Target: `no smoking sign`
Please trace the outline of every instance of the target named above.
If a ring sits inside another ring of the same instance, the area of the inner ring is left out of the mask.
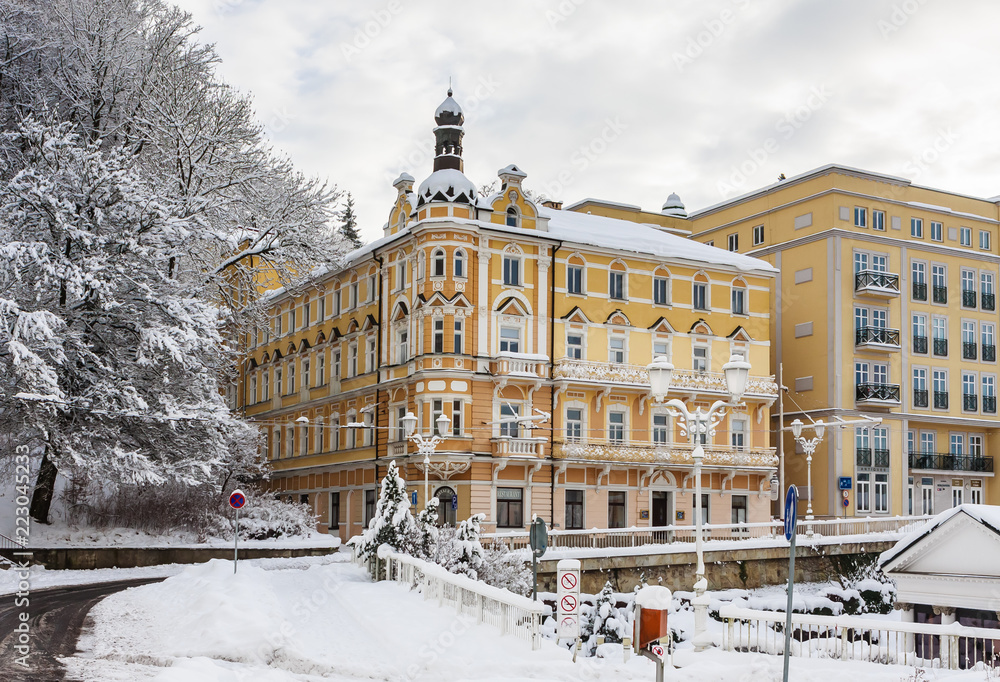
[[[572,594],[561,597],[560,604],[561,611],[568,614],[576,612],[579,606],[578,598]]]

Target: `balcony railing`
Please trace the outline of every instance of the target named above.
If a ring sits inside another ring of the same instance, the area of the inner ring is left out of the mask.
[[[982,344],[982,360],[988,362],[992,362],[996,361],[996,346],[991,344]]]
[[[982,293],[980,296],[980,303],[982,310],[989,311],[995,311],[995,295],[992,293]]]
[[[856,448],[856,463],[858,467],[871,467],[872,463],[872,450],[869,448]]]
[[[624,384],[649,387],[649,376],[647,367],[643,365],[615,364],[580,360],[563,359],[556,362],[553,372],[553,378],[589,382]],[[671,390],[684,391],[727,393],[724,374],[720,372],[700,372],[684,369],[677,369],[672,373]],[[750,396],[777,397],[777,385],[773,377],[751,376],[749,380],[746,393]]]
[[[977,308],[977,292],[974,290],[968,290],[962,289],[962,306],[968,308]]]
[[[939,409],[947,409],[949,404],[948,396],[948,392],[944,391],[934,391],[934,408]]]
[[[856,346],[868,345],[889,346],[899,349],[900,343],[900,334],[899,330],[880,327],[867,326],[856,329]]]
[[[926,354],[928,351],[928,338],[925,336],[912,336],[913,344],[913,352],[915,353]]]
[[[925,408],[929,406],[929,392],[925,389],[923,390],[913,390],[913,399],[914,407]]]
[[[868,401],[891,403],[900,403],[900,386],[896,384],[868,383],[860,383],[856,385],[856,400],[859,402],[870,402]]]
[[[889,467],[889,450],[883,449],[856,448],[856,460],[857,466],[867,468],[872,467],[885,468]]]
[[[963,410],[973,412],[977,411],[978,407],[978,402],[976,394],[963,394]]]
[[[895,296],[899,294],[899,277],[897,274],[879,271],[864,270],[855,274],[855,291],[861,293],[868,293],[882,295]]]
[[[982,401],[982,409],[983,413],[992,414],[996,414],[997,408],[997,403],[996,396],[983,396]]]
[[[885,468],[889,467],[889,450],[876,448],[873,452],[874,456],[874,467],[881,468]]]
[[[492,360],[492,370],[495,375],[528,377],[537,378],[544,378],[546,374],[546,368],[548,361],[548,357],[543,355],[512,353],[504,352]]]
[[[948,356],[948,340],[945,338],[935,338],[933,341],[933,354],[937,356]]]
[[[502,436],[497,438],[492,439],[494,446],[493,451],[495,456],[507,456],[512,455],[544,457],[544,447],[547,442],[547,438],[515,438]]]
[[[951,471],[982,472],[994,472],[993,456],[981,456],[935,453],[911,453],[909,455],[909,469],[917,469]]]
[[[916,301],[927,301],[927,286],[925,282],[912,282],[912,298]]]
[[[940,286],[934,285],[932,288],[932,292],[933,302],[936,303],[946,304],[948,299],[947,290],[947,286]]]
[[[555,443],[554,448],[554,456],[565,458],[613,462],[658,463],[685,465],[693,465],[692,446],[686,443],[675,443],[655,445],[645,444],[617,444],[605,442]],[[703,463],[706,466],[769,468],[777,466],[778,460],[775,448],[742,448],[708,445],[703,447],[705,453]]]
[[[963,359],[968,359],[975,360],[977,357],[977,345],[974,341],[972,342],[963,342]]]

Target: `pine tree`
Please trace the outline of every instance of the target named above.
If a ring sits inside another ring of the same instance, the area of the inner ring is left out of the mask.
[[[393,459],[389,464],[387,473],[382,482],[380,497],[376,506],[375,514],[364,532],[358,545],[358,553],[362,557],[374,556],[380,546],[384,544],[401,553],[414,554],[417,537],[417,528],[413,517],[409,509],[409,501],[406,493],[405,482],[399,475],[396,463]]]
[[[435,497],[430,497],[424,509],[419,512],[416,518],[417,538],[416,550],[420,558],[431,561],[435,560],[435,552],[439,534],[438,524],[439,518],[438,510],[439,500]]]
[[[462,574],[474,579],[478,579],[484,556],[484,550],[480,542],[481,524],[486,518],[486,514],[476,514],[460,522],[455,535],[456,555],[453,564],[447,568],[453,573]]]
[[[357,231],[356,215],[354,211],[353,195],[348,191],[344,209],[340,212],[339,216],[342,222],[339,228],[340,235],[346,240],[353,244],[355,248],[360,248],[363,244]]]

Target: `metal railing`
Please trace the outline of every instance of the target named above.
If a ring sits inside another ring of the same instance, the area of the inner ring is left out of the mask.
[[[967,669],[979,666],[994,668],[1000,665],[1000,630],[962,626],[956,623],[945,625],[867,619],[856,616],[818,616],[809,614],[791,613],[792,630],[789,655],[800,657],[833,658],[888,664],[917,665],[925,667],[951,669]],[[776,611],[759,611],[724,605],[718,613],[723,621],[723,650],[730,651],[782,654],[784,650],[784,628],[787,614]]]
[[[912,298],[917,301],[927,301],[927,284],[924,282],[912,282]]]
[[[963,411],[971,411],[973,412],[978,411],[977,398],[977,394],[967,394],[963,394]]]
[[[992,362],[996,361],[996,346],[992,344],[982,344],[982,360],[985,361]]]
[[[937,356],[948,356],[948,340],[945,338],[933,338],[933,354]]]
[[[0,550],[19,550],[24,549],[26,545],[0,533]]]
[[[946,304],[948,297],[947,290],[949,289],[945,286],[934,285],[932,288],[933,303],[939,303]]]
[[[981,308],[986,311],[995,311],[995,295],[992,293],[981,293],[980,298]]]
[[[973,360],[977,359],[977,348],[978,344],[973,341],[971,342],[965,341],[962,343],[963,351],[963,359],[969,359]]]
[[[979,456],[942,453],[919,453],[910,452],[908,459],[910,469],[976,472],[994,472],[993,456]]]
[[[995,414],[997,411],[997,403],[996,396],[983,396],[982,401],[982,410],[984,413]]]
[[[899,330],[880,327],[867,326],[856,329],[856,345],[871,344],[885,345],[890,346],[899,347],[900,343],[900,334]]]
[[[977,292],[973,290],[962,289],[962,306],[968,308],[977,308]]]
[[[896,384],[868,383],[860,383],[856,385],[856,401],[867,401],[900,402],[900,386]]]
[[[425,600],[437,600],[439,606],[448,606],[454,608],[458,614],[474,618],[477,624],[486,624],[497,628],[502,635],[510,634],[531,643],[532,649],[539,649],[541,645],[540,625],[546,614],[546,607],[541,603],[499,588],[495,588],[465,576],[451,573],[442,567],[404,554],[387,551],[384,545],[379,552],[379,561],[384,563],[384,578],[421,590]]]
[[[921,390],[917,389],[913,391],[913,399],[914,407],[920,407],[925,408],[929,406],[929,392],[925,389]]]
[[[855,291],[861,291],[875,289],[899,294],[899,277],[897,274],[878,271],[865,270],[855,274]]]
[[[888,449],[881,449],[877,448],[873,450],[874,458],[874,467],[879,468],[885,468],[889,466],[890,453]]]
[[[928,351],[928,338],[925,336],[912,336],[913,346],[913,352],[916,353],[926,354]]]
[[[933,400],[934,408],[939,409],[947,409],[949,405],[949,395],[947,391],[934,391]]]

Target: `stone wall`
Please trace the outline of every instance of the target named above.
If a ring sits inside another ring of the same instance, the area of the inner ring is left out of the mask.
[[[72,569],[127,568],[175,563],[182,564],[202,563],[214,559],[233,559],[233,548],[137,548],[117,547],[113,548],[30,548],[26,550],[0,550],[0,555],[18,562],[24,560],[23,556],[14,557],[15,552],[31,552],[30,563],[44,566],[48,569]],[[241,548],[239,550],[239,559],[286,557],[320,556],[338,552],[337,547],[276,549],[268,548]]]

